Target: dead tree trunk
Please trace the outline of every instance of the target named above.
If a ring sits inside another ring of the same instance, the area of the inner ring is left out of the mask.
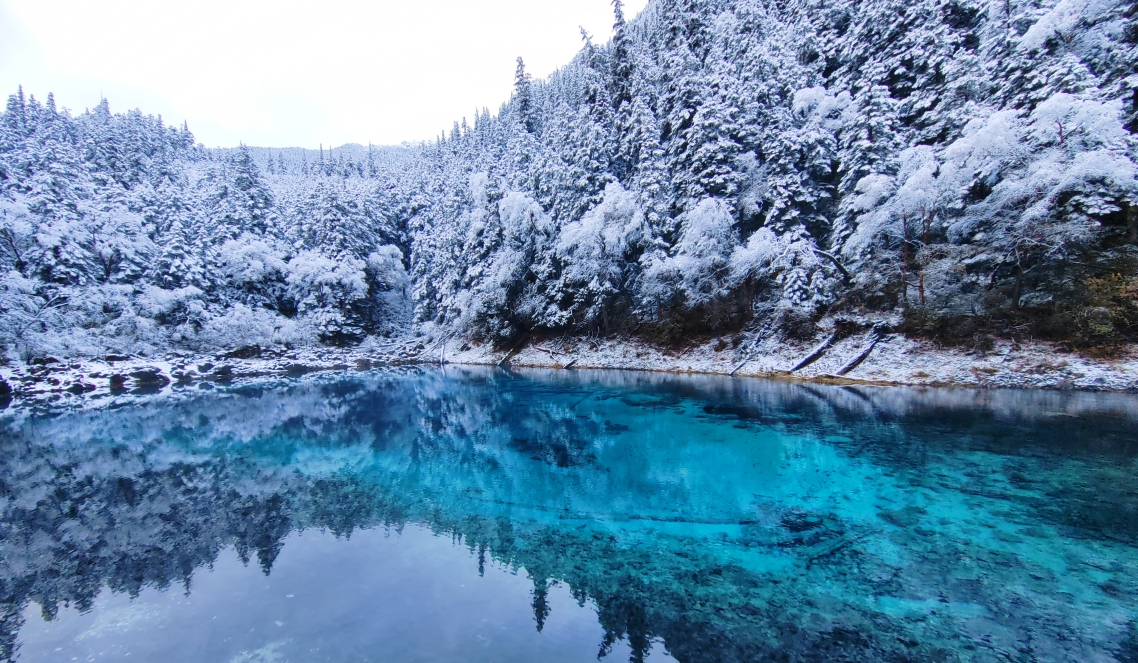
[[[844,376],[856,368],[867,359],[878,343],[882,340],[882,336],[875,330],[872,335],[869,345],[853,359],[835,373],[839,376]]]
[[[852,277],[848,270],[843,266],[836,256],[820,249],[814,248],[814,253],[828,260],[832,263],[842,276],[844,285],[849,286],[852,280]]]
[[[508,362],[524,345],[528,338],[529,337],[523,337],[497,364],[497,366],[502,366]]]
[[[1138,243],[1138,204],[1132,203],[1127,205],[1127,242],[1132,243]]]
[[[825,341],[818,346],[808,355],[799,362],[795,367],[791,369],[791,373],[798,371],[806,367],[820,359],[839,337],[839,331],[835,330]]]

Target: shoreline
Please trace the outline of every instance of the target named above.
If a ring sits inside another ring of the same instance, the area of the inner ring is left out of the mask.
[[[455,339],[433,342],[416,338],[350,348],[315,347],[295,350],[237,351],[219,355],[172,353],[159,357],[110,357],[0,366],[0,413],[14,406],[97,407],[148,396],[254,383],[275,378],[297,378],[310,374],[416,366],[459,365],[576,370],[626,370],[699,375],[716,375],[844,385],[931,387],[941,388],[1062,390],[1090,392],[1138,393],[1138,346],[1129,347],[1117,357],[1102,359],[1064,352],[1051,343],[998,341],[986,352],[937,347],[932,342],[891,333],[877,338],[870,332],[812,344],[770,340],[731,347],[732,339],[706,339],[679,349],[665,348],[625,337],[596,338],[562,337],[527,343],[508,352]]]
[[[636,370],[790,380],[819,383],[894,386],[1068,390],[1138,393],[1138,346],[1129,347],[1117,357],[1102,359],[1062,351],[1055,343],[996,341],[991,350],[983,353],[959,348],[938,348],[933,342],[892,333],[876,337],[869,331],[836,340],[795,343],[774,340],[731,348],[726,339],[711,339],[676,351],[627,338],[583,339],[574,337],[527,344],[512,354],[507,364],[519,367]],[[448,342],[444,358],[447,364],[497,365],[506,353],[482,347],[463,348],[458,342]],[[804,360],[813,358],[807,365],[798,367]]]

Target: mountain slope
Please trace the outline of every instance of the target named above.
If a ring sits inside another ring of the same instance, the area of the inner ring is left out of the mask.
[[[79,116],[14,94],[0,122],[1,243],[0,334],[9,352],[24,356],[352,341],[411,328],[510,346],[528,335],[632,333],[664,343],[749,327],[773,336],[812,337],[819,321],[842,328],[886,326],[948,342],[981,342],[990,335],[1051,338],[1084,348],[1138,339],[1138,5],[1115,0],[995,1],[760,2],[753,0],[657,0],[627,24],[616,3],[615,37],[605,45],[588,42],[574,60],[545,81],[530,80],[520,60],[514,96],[495,116],[486,111],[430,143],[400,148],[339,148],[337,152],[262,149],[208,150],[194,145],[192,135],[137,112],[113,116],[105,103]]]

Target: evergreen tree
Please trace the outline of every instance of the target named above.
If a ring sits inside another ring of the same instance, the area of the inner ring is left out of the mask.
[[[519,56],[517,60],[517,66],[515,74],[514,93],[514,104],[520,121],[527,131],[532,133],[536,130],[535,111],[531,87],[531,79],[525,68],[523,59]],[[457,121],[455,127],[457,132],[458,126]]]

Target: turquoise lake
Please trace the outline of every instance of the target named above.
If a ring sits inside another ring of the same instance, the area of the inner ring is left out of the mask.
[[[1127,395],[816,385],[777,381],[621,372],[521,371],[450,367],[347,374],[224,389],[190,389],[100,409],[31,414],[9,410],[0,430],[0,660],[39,661],[303,662],[312,661],[1138,661],[1138,397]]]

